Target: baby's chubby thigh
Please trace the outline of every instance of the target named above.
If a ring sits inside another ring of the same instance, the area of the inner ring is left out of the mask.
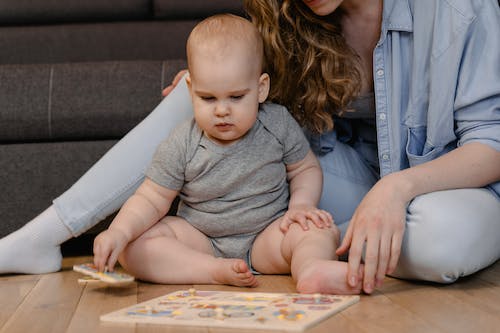
[[[169,252],[163,245],[161,249],[154,249],[154,244],[163,244],[155,241],[161,238],[175,240],[196,251],[208,254],[213,255],[213,250],[209,238],[203,233],[194,227],[183,218],[175,216],[166,216],[129,244],[123,254],[120,258],[120,262],[127,257],[129,258],[135,256],[131,254],[143,255],[150,251],[154,251],[158,250],[164,252],[165,254]]]
[[[282,245],[285,235],[279,228],[282,218],[278,218],[264,229],[256,238],[251,249],[251,264],[254,269],[263,274],[286,274],[290,273],[290,264],[282,254]]]

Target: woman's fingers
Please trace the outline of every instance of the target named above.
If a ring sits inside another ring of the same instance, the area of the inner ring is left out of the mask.
[[[346,231],[346,233],[343,238],[340,246],[337,248],[336,253],[338,255],[344,255],[349,250],[352,240],[352,228],[350,223]]]
[[[363,287],[364,291],[369,294],[373,291],[375,284],[375,276],[377,272],[379,256],[380,240],[380,234],[375,230],[368,234],[366,238],[366,250],[364,264]]]
[[[403,231],[396,233],[392,236],[391,248],[391,252],[386,274],[389,274],[393,272],[396,268],[401,253],[401,249],[404,232],[404,228]]]
[[[382,235],[381,241],[380,243],[379,250],[378,265],[375,277],[375,287],[381,287],[384,278],[387,273],[387,269],[389,264],[389,260],[391,255],[391,243],[392,235]]]
[[[351,287],[355,287],[358,284],[359,278],[358,274],[361,261],[363,248],[366,238],[364,234],[357,233],[353,232],[352,239],[349,250],[348,265],[348,283]]]
[[[171,84],[163,89],[162,94],[163,97],[167,96],[177,85],[182,78],[187,72],[187,69],[182,69],[184,70],[179,71],[173,79]]]

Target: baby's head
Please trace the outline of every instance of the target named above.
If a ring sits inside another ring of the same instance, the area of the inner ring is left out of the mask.
[[[266,100],[269,90],[269,77],[266,73],[262,73],[263,63],[263,43],[259,32],[251,22],[241,17],[228,14],[222,14],[207,18],[195,27],[188,38],[187,47],[187,53],[189,74],[186,78],[193,102],[195,120],[202,129],[207,137],[221,144],[229,144],[243,137],[253,125],[257,117],[259,104]]]
[[[191,74],[196,73],[198,66],[198,60],[202,59],[215,62],[226,62],[232,60],[239,60],[240,64],[236,69],[246,68],[255,69],[254,75],[260,75],[262,72],[264,55],[263,50],[263,40],[258,30],[251,22],[244,18],[230,14],[219,14],[208,18],[199,23],[192,31],[188,39],[186,48],[187,53],[188,67]]]

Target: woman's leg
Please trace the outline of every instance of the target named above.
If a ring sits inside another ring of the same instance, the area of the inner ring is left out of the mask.
[[[442,283],[452,283],[460,277],[469,275],[492,264],[500,258],[500,201],[490,190],[482,189],[460,189],[435,192],[416,197],[409,205],[406,226],[401,255],[397,268],[393,275],[400,278],[424,280]]]
[[[450,283],[462,276],[469,275],[497,261],[500,257],[500,202],[494,194],[486,189],[460,189],[431,193],[415,198],[409,206],[401,256],[394,277]],[[343,237],[349,221],[359,203],[378,178],[356,150],[332,138],[327,138],[325,145],[320,148],[331,152],[319,156],[324,176],[323,191],[319,207],[330,212],[339,228]]]
[[[469,275],[493,263],[500,258],[500,200],[488,189],[459,189],[432,193],[416,197],[408,207],[407,223],[398,266],[393,276],[403,278],[450,283],[462,276]],[[343,236],[353,213],[360,201],[377,180],[357,153],[349,146],[336,142],[334,151],[319,157],[324,175],[323,193],[319,206],[331,213]]]
[[[144,173],[159,142],[164,139],[175,126],[192,115],[191,100],[184,80],[181,80],[176,88],[154,109],[152,113],[123,138],[68,190],[55,200],[53,205],[22,228],[0,240],[0,273],[44,273],[60,270],[61,261],[60,244],[73,236],[78,236],[118,209],[133,192],[143,179]]]
[[[336,225],[340,228],[342,240],[349,222],[356,208],[366,194],[377,181],[378,177],[374,171],[358,153],[358,152],[348,145],[340,142],[336,142],[332,151],[326,154],[318,156],[323,172],[323,186],[322,195],[318,207],[331,213]]]

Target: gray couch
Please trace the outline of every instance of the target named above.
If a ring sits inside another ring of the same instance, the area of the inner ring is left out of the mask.
[[[63,192],[76,180],[118,140],[146,116],[161,101],[161,91],[178,71],[185,67],[185,40],[195,23],[207,16],[221,12],[243,13],[241,0],[84,0],[1,0],[0,6],[0,238],[19,228],[51,204],[51,200]],[[62,248],[68,253],[89,253],[92,236],[99,230],[94,230],[79,239],[71,241]]]

